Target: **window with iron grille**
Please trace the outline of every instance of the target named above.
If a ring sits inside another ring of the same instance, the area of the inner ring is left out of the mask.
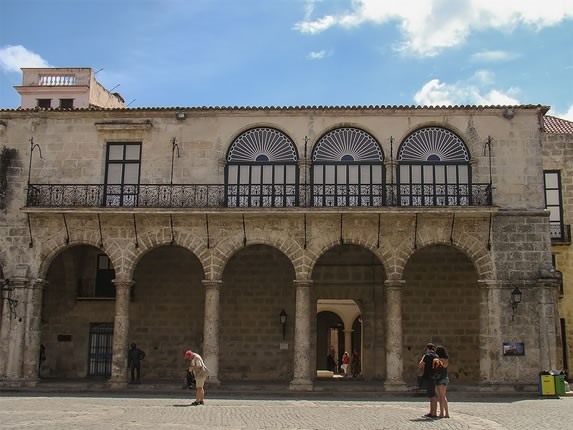
[[[89,342],[88,365],[88,376],[106,377],[110,377],[111,375],[113,348],[113,334],[114,330],[113,323],[90,323]]]
[[[439,127],[426,127],[413,132],[400,145],[397,158],[398,162],[397,178],[398,184],[398,204],[404,206],[464,206],[471,205],[472,196],[471,191],[471,169],[469,151],[461,138],[449,130]]]
[[[248,130],[236,138],[230,147],[227,157],[227,164],[225,168],[225,181],[226,203],[228,207],[281,207],[296,206],[298,202],[298,158],[295,146],[290,138],[285,134],[273,128],[259,127]]]
[[[544,175],[545,205],[550,214],[550,239],[559,241],[565,239],[563,220],[563,213],[560,170],[545,170]]]
[[[106,164],[105,201],[105,206],[132,207],[137,206],[138,200],[140,168],[141,154],[141,143],[128,143],[114,142],[107,145]]]
[[[319,139],[313,151],[311,180],[312,184],[312,206],[381,206],[385,204],[385,173],[383,152],[379,144],[373,136],[362,130],[350,127],[345,127],[332,130]]]

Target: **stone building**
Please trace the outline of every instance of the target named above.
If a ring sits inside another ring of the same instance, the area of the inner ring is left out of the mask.
[[[573,256],[571,252],[571,226],[573,214],[573,122],[549,116],[545,116],[545,136],[543,148],[543,161],[547,208],[551,211],[550,222],[550,229],[552,244],[553,262],[554,266],[563,279],[559,291],[560,313],[561,317],[562,355],[563,368],[570,373],[573,356]]]
[[[129,108],[72,100],[72,107],[32,107],[0,110],[0,146],[5,147],[0,224],[0,274],[4,284],[0,352],[0,377],[4,385],[35,384],[42,378],[104,378],[112,387],[127,384],[126,357],[128,343],[135,342],[147,353],[143,366],[143,380],[180,379],[185,349],[201,351],[210,369],[210,384],[238,381],[275,381],[287,383],[292,390],[312,390],[330,349],[360,353],[362,381],[378,381],[385,390],[403,390],[417,383],[417,365],[427,341],[445,345],[450,353],[452,383],[491,389],[537,389],[538,371],[562,365],[557,272],[553,271],[549,215],[545,208],[542,150],[544,116],[549,108],[541,105],[421,107],[414,106]],[[52,100],[60,98],[59,89],[68,91],[77,69],[25,70],[23,84],[17,90],[40,103],[49,91],[33,96],[49,81]],[[39,364],[39,345],[45,345],[46,360]]]

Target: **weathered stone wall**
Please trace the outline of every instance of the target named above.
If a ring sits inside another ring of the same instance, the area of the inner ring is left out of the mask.
[[[475,268],[470,260],[464,254],[452,247],[442,245],[422,248],[409,260],[404,273],[405,284],[403,288],[404,342],[404,379],[413,384],[420,372],[417,366],[427,343],[432,342],[436,345],[444,345],[448,351],[450,359],[449,376],[452,383],[463,384],[474,383],[479,380],[479,367],[480,295]]]
[[[261,245],[255,245],[244,248],[231,258],[223,274],[223,284],[220,297],[221,303],[221,317],[220,340],[221,348],[220,377],[227,380],[279,380],[288,381],[292,376],[293,342],[293,333],[295,315],[294,306],[294,285],[295,273],[289,260],[277,250]],[[278,314],[284,309],[287,315],[286,339],[282,340],[282,328]],[[281,349],[281,343],[287,348]]]

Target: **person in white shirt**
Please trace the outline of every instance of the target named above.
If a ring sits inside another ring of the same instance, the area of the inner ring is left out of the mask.
[[[192,404],[193,406],[204,405],[204,384],[209,374],[209,371],[202,358],[200,355],[190,350],[185,352],[184,360],[190,360],[190,364],[188,368],[189,372],[192,372],[195,377],[196,391],[196,400]]]

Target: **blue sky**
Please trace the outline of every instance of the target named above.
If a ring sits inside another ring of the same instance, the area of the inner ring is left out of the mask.
[[[0,5],[0,108],[18,108],[19,96],[12,87],[21,83],[20,67],[92,67],[98,80],[109,89],[115,88],[132,107],[366,105],[466,105],[540,104],[552,106],[549,114],[573,120],[573,0],[164,0],[1,0]]]

